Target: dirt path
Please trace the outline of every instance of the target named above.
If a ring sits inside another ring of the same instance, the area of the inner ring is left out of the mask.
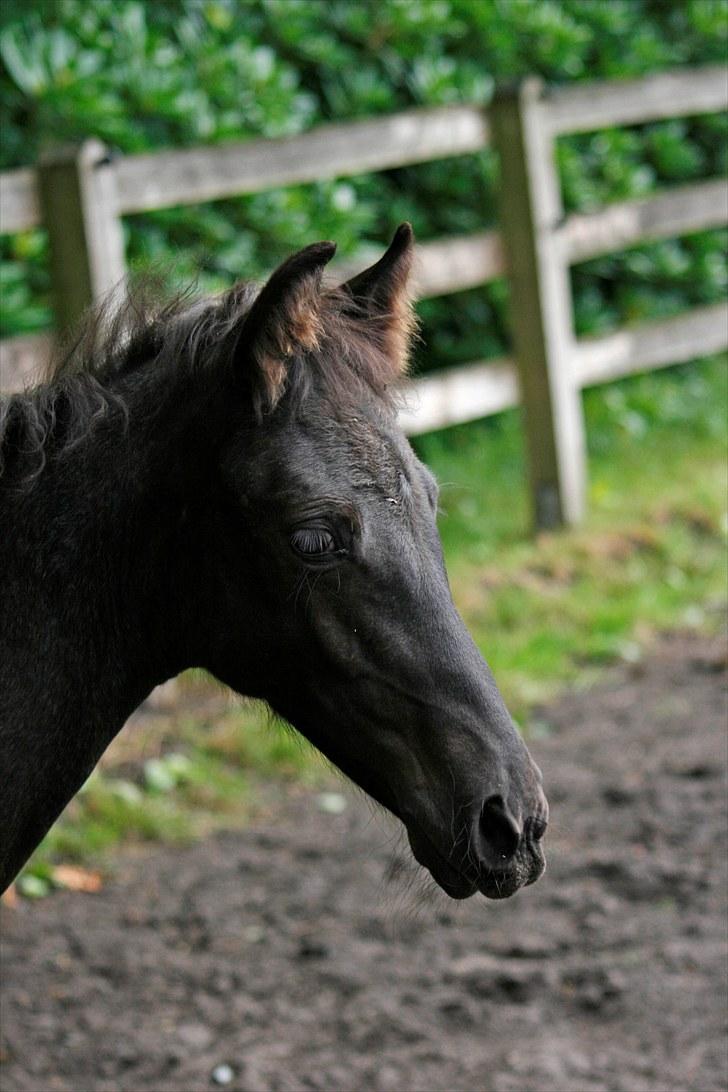
[[[619,671],[597,690],[570,696],[544,714],[554,731],[532,747],[544,771],[552,807],[548,871],[542,882],[500,905],[479,900],[455,905],[439,894],[419,901],[402,880],[412,873],[404,851],[393,850],[386,827],[354,792],[343,815],[323,814],[310,794],[292,798],[278,819],[180,852],[165,850],[123,862],[115,881],[94,897],[65,893],[3,913],[3,1091],[195,1092],[217,1086],[253,1092],[272,1090],[508,1090],[708,1092],[726,1088],[726,972],[725,647],[722,643],[674,637],[637,671]]]

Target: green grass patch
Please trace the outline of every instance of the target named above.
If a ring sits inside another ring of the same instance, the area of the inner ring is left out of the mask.
[[[273,718],[263,704],[247,704],[241,709],[235,709],[209,719],[186,718],[180,726],[181,737],[187,745],[206,757],[207,762],[221,762],[225,767],[251,771],[262,777],[273,775],[291,778],[309,776],[316,768],[316,751],[306,740],[286,724]]]
[[[132,724],[109,749],[102,762],[63,813],[24,870],[23,878],[35,877],[40,882],[20,883],[20,892],[37,898],[51,890],[53,865],[60,860],[103,868],[110,863],[109,851],[121,843],[189,842],[217,828],[243,825],[258,806],[261,787],[273,778],[327,788],[333,778],[329,768],[312,746],[289,726],[275,721],[261,704],[245,703],[232,708],[221,694],[216,713],[193,717],[184,713],[150,718],[142,730]]]
[[[614,660],[638,661],[659,630],[689,627],[708,629],[721,626],[726,595],[726,432],[728,384],[725,359],[719,358],[634,378],[585,394],[589,448],[589,518],[580,529],[531,538],[521,429],[517,412],[420,438],[415,445],[441,481],[441,531],[455,599],[491,667],[509,705],[527,735],[545,730],[537,707],[567,685],[586,685]],[[120,841],[172,841],[196,838],[216,827],[245,823],[255,806],[259,785],[275,777],[326,787],[333,775],[313,749],[293,731],[271,720],[262,706],[231,707],[222,694],[211,711],[171,713],[141,730],[130,726],[112,746],[101,765],[49,834],[26,870],[30,896],[47,890],[51,864],[59,859],[99,864]]]

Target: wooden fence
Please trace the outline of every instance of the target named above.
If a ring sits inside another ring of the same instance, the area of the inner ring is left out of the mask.
[[[488,111],[469,105],[411,111],[384,118],[323,126],[301,136],[111,158],[98,140],[55,152],[36,167],[0,173],[0,230],[10,234],[43,225],[48,229],[57,326],[60,330],[75,322],[90,302],[124,279],[125,263],[121,219],[125,214],[258,192],[272,187],[356,174],[496,148],[500,158],[500,230],[420,244],[416,290],[420,298],[460,291],[506,275],[510,286],[514,358],[480,361],[414,380],[402,424],[411,435],[488,415],[520,402],[523,407],[535,525],[548,528],[577,522],[584,513],[586,464],[581,389],[595,383],[713,353],[728,347],[728,308],[723,304],[694,309],[678,317],[622,329],[606,337],[575,340],[568,267],[577,262],[644,242],[728,224],[728,186],[719,178],[564,218],[555,161],[555,143],[560,135],[722,110],[728,108],[728,68],[718,66],[659,74],[639,80],[583,84],[551,90],[535,78],[499,92]],[[35,335],[0,342],[0,386],[11,391],[31,380],[50,347],[50,335]],[[341,280],[363,266],[363,260],[334,266]]]

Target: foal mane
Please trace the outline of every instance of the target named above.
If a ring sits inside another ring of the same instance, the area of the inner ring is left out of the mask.
[[[236,328],[241,328],[260,290],[254,282],[241,282],[216,298],[197,298],[190,287],[165,300],[157,280],[149,278],[137,282],[121,299],[115,292],[90,310],[75,335],[50,362],[39,385],[20,394],[0,398],[0,479],[12,453],[29,464],[21,469],[22,480],[34,481],[44,469],[51,447],[55,455],[73,448],[114,409],[126,414],[128,408],[115,380],[152,367],[187,376],[233,367],[233,349]],[[322,335],[314,352],[287,360],[286,395],[302,403],[317,379],[333,406],[350,406],[365,390],[377,396],[385,409],[393,410],[397,399],[392,381],[394,368],[386,340],[391,330],[392,316],[372,316],[341,287],[321,292],[318,320]],[[407,335],[411,332],[412,320],[407,316]]]

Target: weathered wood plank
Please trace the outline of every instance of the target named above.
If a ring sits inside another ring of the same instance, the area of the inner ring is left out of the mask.
[[[413,292],[416,298],[428,298],[464,290],[487,283],[505,274],[505,258],[500,233],[493,231],[466,236],[446,238],[418,244],[413,281]],[[343,282],[361,271],[381,257],[381,249],[373,250],[352,258],[333,263],[331,267],[331,278],[338,283]]]
[[[728,348],[728,304],[721,303],[691,310],[684,314],[655,322],[644,323],[631,328],[623,328],[608,336],[578,341],[575,353],[575,369],[581,386],[591,386],[637,372],[683,362],[722,351]]]
[[[476,151],[489,145],[489,122],[482,108],[465,105],[407,112],[389,117],[322,126],[300,136],[122,157],[115,163],[121,214],[259,191],[273,186],[390,167]],[[552,133],[565,133],[724,109],[728,106],[728,70],[722,65],[657,74],[640,80],[581,84],[549,91],[547,117]],[[0,231],[11,233],[37,226],[42,218],[34,169],[25,168],[0,173]]]
[[[728,183],[722,179],[715,179],[682,187],[651,197],[611,205],[592,213],[571,215],[557,231],[557,237],[566,260],[572,264],[633,246],[638,243],[673,237],[728,224]]]
[[[506,267],[502,238],[499,232],[492,231],[460,238],[451,238],[424,243],[419,246],[413,278],[414,291],[417,298],[428,298],[473,288],[505,275]]]
[[[574,365],[574,378],[580,389],[594,386],[640,372],[674,365],[728,350],[728,304],[717,304],[695,309],[670,319],[645,323],[596,339],[585,339],[577,343]],[[488,416],[519,404],[519,394],[515,361],[505,358],[500,360],[476,362],[411,380],[404,388],[405,406],[398,417],[407,434],[417,435],[431,430]]]
[[[505,89],[497,95],[492,108],[493,134],[500,161],[501,179],[500,186],[501,224],[511,287],[510,314],[523,406],[534,521],[540,529],[579,522],[583,514],[585,498],[586,450],[581,399],[572,372],[573,318],[568,271],[554,233],[563,216],[552,140],[546,125],[542,81],[530,78],[514,89]]]
[[[104,146],[95,139],[89,139],[80,146],[55,149],[40,161],[38,172],[38,182],[43,218],[49,232],[51,280],[53,287],[57,329],[62,332],[74,326],[90,304],[124,281],[125,273],[123,235],[117,209],[113,170],[107,160]]]
[[[36,172],[33,168],[22,168],[20,169],[0,172],[0,233],[12,234],[33,228],[41,224],[41,212]]]
[[[684,68],[632,80],[588,82],[549,90],[546,95],[548,108],[545,120],[553,134],[593,131],[603,128],[643,123],[668,118],[725,110],[728,106],[728,66],[716,65],[697,68]]]
[[[120,212],[130,213],[263,191],[274,187],[383,169],[478,151],[488,146],[489,124],[484,110],[475,106],[454,106],[413,111],[343,124],[327,124],[297,136],[272,139],[259,139],[210,147],[126,156],[115,163]]]
[[[25,335],[0,340],[0,392],[5,394],[17,392],[40,381],[45,367],[50,359],[54,344],[53,333],[42,332],[37,334]]]
[[[515,363],[507,358],[497,360],[476,362],[412,380],[403,388],[404,406],[399,414],[399,423],[409,435],[421,434],[432,430],[489,416],[516,405],[519,399],[517,372]]]

